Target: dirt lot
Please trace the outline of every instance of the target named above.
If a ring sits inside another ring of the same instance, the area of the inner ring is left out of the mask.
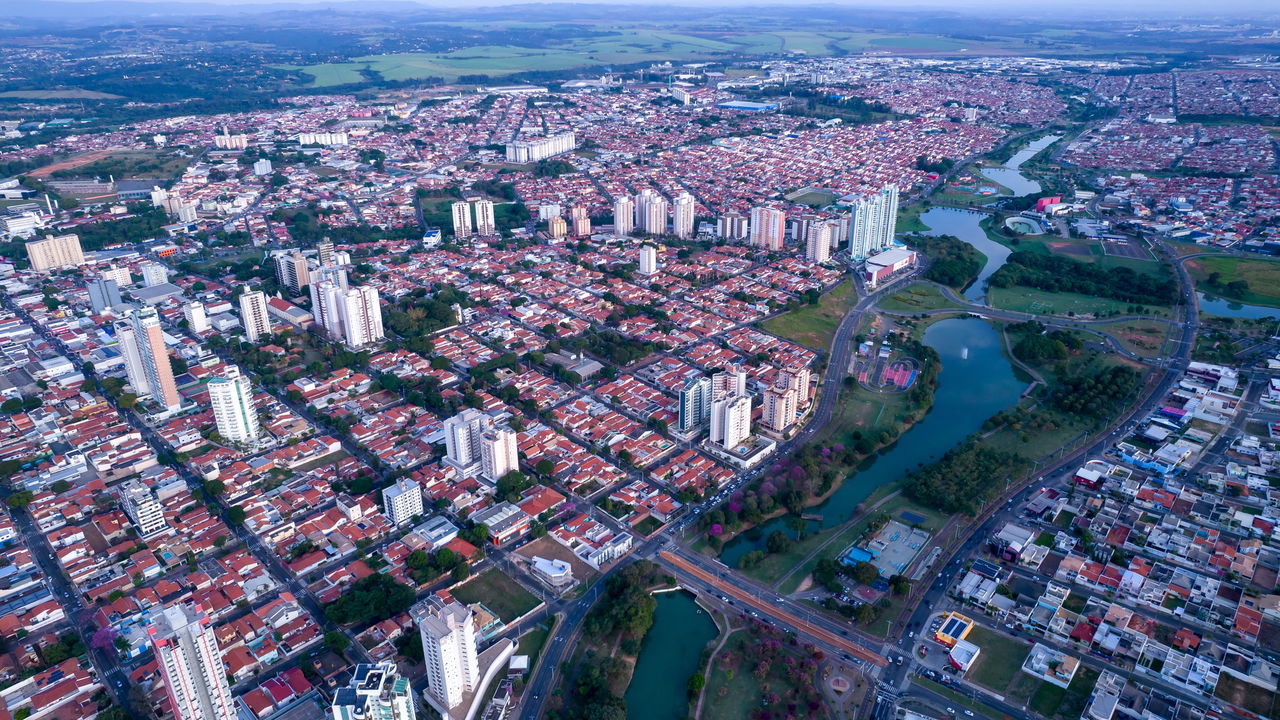
[[[598,574],[591,566],[584,562],[565,546],[549,537],[542,537],[522,547],[516,554],[527,561],[531,561],[534,556],[538,556],[549,559],[562,560],[568,562],[572,568],[574,577],[579,583],[589,582]]]

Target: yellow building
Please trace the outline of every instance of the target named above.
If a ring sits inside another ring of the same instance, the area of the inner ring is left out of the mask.
[[[955,646],[957,642],[964,640],[973,628],[975,621],[954,611],[943,616],[939,629],[935,632],[934,639],[940,643],[950,648]]]
[[[84,264],[84,257],[78,235],[74,234],[68,234],[59,236],[47,235],[44,239],[27,242],[26,248],[32,269],[36,271],[44,271],[57,269],[65,267],[75,267]]]

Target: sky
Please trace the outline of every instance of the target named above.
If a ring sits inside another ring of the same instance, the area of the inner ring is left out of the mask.
[[[1198,0],[1090,0],[1038,0],[1032,4],[1024,0],[747,0],[741,3],[730,0],[681,0],[669,2],[644,2],[637,0],[551,0],[555,2],[576,2],[580,4],[671,5],[731,6],[808,5],[833,5],[890,9],[908,7],[931,8],[942,10],[965,8],[987,9],[1015,8],[1025,12],[1040,11],[1047,6],[1082,9],[1092,7],[1123,11],[1140,9],[1170,15],[1189,13],[1199,14],[1225,12],[1256,14],[1260,16],[1280,17],[1280,3],[1275,0],[1217,0],[1209,4]],[[288,4],[333,5],[355,4],[363,0],[132,0],[133,2],[158,4],[193,3],[233,6],[240,5],[271,5]],[[487,5],[492,6],[534,4],[531,0],[398,0],[404,3],[435,7]],[[96,0],[68,0],[72,2],[92,2]]]

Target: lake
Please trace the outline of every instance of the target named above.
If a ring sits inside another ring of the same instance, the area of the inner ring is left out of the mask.
[[[1030,195],[1041,191],[1041,186],[1037,181],[1027,178],[1018,170],[1021,166],[1035,155],[1060,139],[1062,135],[1047,135],[1032,142],[1011,157],[1009,161],[999,168],[983,168],[982,175],[1012,190],[1015,196]]]
[[[717,636],[719,631],[708,613],[697,604],[693,596],[685,591],[658,593],[654,624],[645,636],[632,678],[625,695],[628,720],[683,720],[689,716],[687,682],[698,669],[703,649]]]
[[[981,212],[951,208],[934,207],[920,215],[921,221],[931,229],[925,235],[952,235],[969,244],[986,256],[986,262],[975,281],[962,293],[965,298],[977,302],[985,298],[987,281],[990,276],[1004,264],[1012,251],[1004,245],[989,238],[979,223],[989,215]]]
[[[1207,295],[1197,291],[1199,310],[1204,313],[1225,317],[1249,319],[1256,319],[1271,318],[1280,319],[1280,308],[1244,304]]]

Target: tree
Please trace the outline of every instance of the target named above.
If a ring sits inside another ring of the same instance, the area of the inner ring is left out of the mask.
[[[21,490],[11,494],[6,500],[6,504],[12,509],[25,508],[34,500],[34,492],[29,490]]]
[[[228,509],[226,517],[228,524],[234,526],[240,526],[245,522],[246,514],[243,508],[239,506],[233,506]]]
[[[14,414],[22,411],[23,406],[21,398],[11,398],[0,404],[0,412],[7,414]]]
[[[338,654],[342,654],[350,645],[350,639],[346,634],[340,631],[335,630],[325,633],[324,638],[324,645],[330,650]]]
[[[342,625],[350,624],[367,625],[387,619],[406,611],[416,598],[413,589],[398,582],[390,576],[382,573],[375,573],[353,583],[345,594],[325,608],[326,617],[332,622]]]
[[[467,579],[470,574],[470,567],[465,562],[454,567],[451,573],[451,580],[456,583]]]
[[[880,575],[879,571],[873,564],[864,561],[860,561],[853,566],[852,573],[853,578],[859,583],[865,585],[870,585],[876,581]]]

